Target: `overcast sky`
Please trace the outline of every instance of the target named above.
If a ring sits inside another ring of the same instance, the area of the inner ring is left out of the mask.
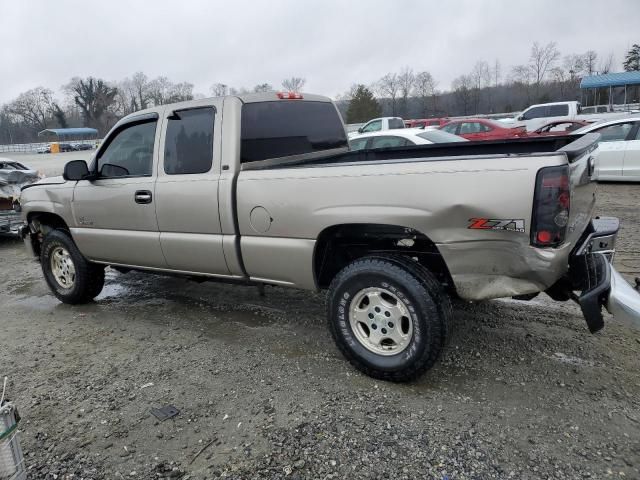
[[[409,65],[414,71],[429,70],[445,91],[456,76],[470,71],[476,61],[499,59],[505,76],[513,65],[526,62],[533,42],[555,41],[563,54],[596,50],[602,58],[613,52],[618,70],[625,52],[634,43],[640,43],[640,0],[455,0],[385,0],[212,1],[204,0],[102,0],[0,0],[0,103],[7,102],[29,87],[44,86],[56,91],[73,76],[97,76],[114,82],[141,70],[151,77],[166,76],[174,82],[185,81],[195,84],[195,91],[209,95],[209,85],[218,82],[238,87],[267,82],[279,88],[282,78],[296,75],[308,79],[304,91],[335,96],[356,82],[370,84],[386,73]]]

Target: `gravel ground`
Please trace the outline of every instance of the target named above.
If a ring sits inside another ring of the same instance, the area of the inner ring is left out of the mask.
[[[106,287],[95,303],[74,307],[60,304],[47,290],[38,264],[29,259],[17,239],[0,239],[0,376],[9,375],[9,393],[22,414],[20,437],[31,479],[281,478],[298,479],[384,478],[401,479],[567,479],[640,478],[640,376],[638,372],[640,332],[610,320],[601,334],[590,335],[576,305],[555,303],[543,295],[530,302],[500,300],[471,304],[457,303],[450,342],[439,363],[419,381],[405,385],[383,383],[359,374],[340,356],[325,326],[324,295],[268,286],[262,298],[257,289],[133,273],[122,275],[109,270]],[[634,245],[640,234],[637,221],[640,185],[604,184],[599,189],[599,211],[623,219],[615,265],[629,277],[640,274],[640,255]],[[176,417],[159,423],[148,410],[170,403],[181,411]]]

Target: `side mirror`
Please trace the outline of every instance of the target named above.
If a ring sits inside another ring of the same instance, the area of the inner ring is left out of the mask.
[[[522,115],[518,116],[517,119],[518,121],[522,121],[524,120],[524,116]]]
[[[359,127],[357,131],[359,132],[357,133],[363,133],[363,127]]]
[[[67,163],[64,168],[63,177],[66,180],[77,181],[85,179],[89,174],[89,170],[86,161],[82,160],[74,160]]]

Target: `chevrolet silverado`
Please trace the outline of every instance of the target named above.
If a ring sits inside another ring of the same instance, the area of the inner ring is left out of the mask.
[[[528,298],[544,291],[557,301],[577,300],[592,333],[604,327],[602,305],[619,319],[639,323],[640,295],[610,266],[619,221],[614,218],[593,218],[596,186],[590,179],[598,135],[408,146],[375,150],[350,151],[341,117],[329,98],[299,93],[263,93],[198,100],[156,107],[124,117],[110,130],[89,165],[80,159],[66,164],[63,177],[45,179],[22,190],[21,205],[24,223],[21,233],[26,245],[40,261],[46,282],[61,302],[76,304],[91,301],[103,288],[105,266],[124,272],[135,270],[258,285],[271,284],[312,290],[327,289],[328,326],[341,352],[360,370],[381,380],[404,381],[415,378],[433,366],[444,345],[452,310],[450,297],[477,300],[505,297]]]

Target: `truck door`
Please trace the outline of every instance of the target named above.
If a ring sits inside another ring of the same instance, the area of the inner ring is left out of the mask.
[[[635,123],[635,127],[632,131],[626,142],[626,146],[623,167],[623,177],[634,177],[635,180],[640,180],[640,121]]]
[[[598,146],[597,163],[598,177],[605,180],[611,177],[622,177],[625,154],[627,144],[626,139],[632,131],[634,124],[633,122],[619,122],[593,130],[601,134],[601,138]]]
[[[192,272],[225,275],[229,274],[224,254],[218,203],[218,195],[220,172],[221,102],[217,100],[206,100],[200,105],[186,109],[167,109],[163,123],[163,132],[161,140],[161,150],[156,187],[156,211],[162,249],[169,269]]]
[[[157,161],[157,146],[159,139],[157,133],[158,115],[154,113],[134,117],[117,127],[105,141],[96,155],[94,170],[100,175],[94,181],[82,180],[75,186],[72,207],[76,227],[72,229],[72,234],[82,253],[92,260],[148,267],[165,267],[166,263],[160,247],[159,235],[154,202],[154,165]]]

